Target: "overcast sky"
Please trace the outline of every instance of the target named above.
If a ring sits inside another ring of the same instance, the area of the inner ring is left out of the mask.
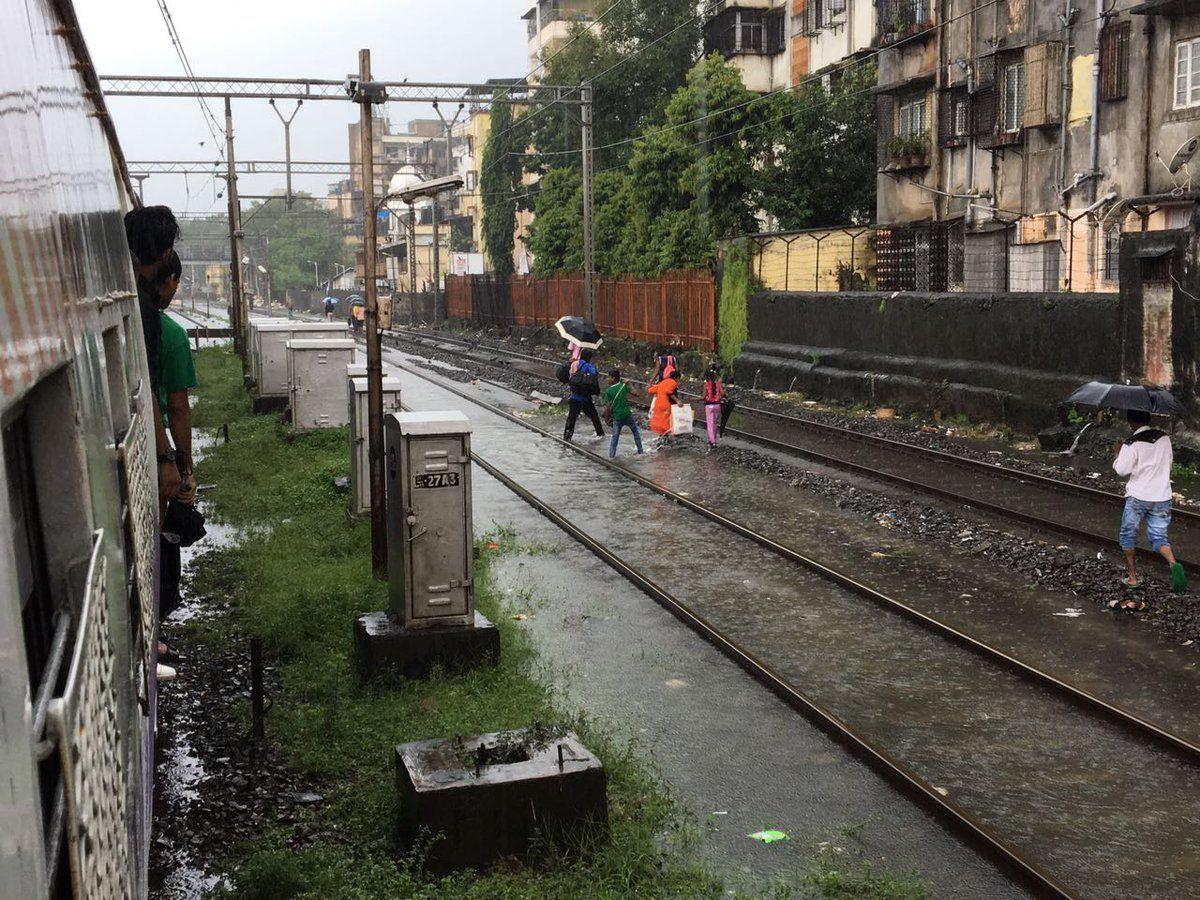
[[[513,0],[167,0],[173,18],[196,75],[340,78],[357,71],[358,49],[371,48],[374,77],[383,80],[470,82],[523,76],[528,70],[523,2]],[[176,75],[183,74],[156,0],[74,0],[95,65],[101,75],[147,74]],[[124,152],[128,160],[214,160],[218,154],[195,99],[119,98],[108,99]],[[346,160],[348,156],[347,124],[358,119],[357,105],[325,101],[305,103],[292,126],[293,160]],[[265,100],[235,100],[233,110],[238,159],[283,160],[283,128]],[[184,213],[225,209],[210,178],[157,175],[145,182],[146,203],[165,203]],[[282,176],[243,176],[238,182],[242,193],[264,194],[284,185]],[[395,124],[434,114],[430,108],[413,104],[389,104],[387,114]],[[337,176],[318,176],[294,180],[294,188],[322,195]],[[219,122],[223,120],[223,103],[220,99],[208,101]]]

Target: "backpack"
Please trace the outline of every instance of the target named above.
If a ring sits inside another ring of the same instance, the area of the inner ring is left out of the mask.
[[[576,371],[574,375],[569,376],[568,383],[572,390],[581,395],[592,396],[600,394],[598,376],[593,373],[585,373],[581,371]]]
[[[571,380],[571,362],[568,361],[561,364],[556,370],[555,374],[558,381],[565,385],[569,385]]]

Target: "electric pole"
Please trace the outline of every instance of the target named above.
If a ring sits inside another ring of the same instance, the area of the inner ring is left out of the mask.
[[[594,207],[593,118],[593,92],[591,81],[586,81],[581,87],[582,159],[583,205],[584,273],[585,302],[588,319],[594,321],[596,293],[595,286],[594,233],[593,221]]]
[[[231,98],[225,97],[225,112],[227,183],[227,193],[231,260],[230,271],[231,315],[234,331],[235,350],[241,358],[244,378],[249,376],[249,355],[246,348],[248,315],[245,305],[245,295],[243,290],[241,270],[241,244],[242,236],[234,148],[234,138],[232,118]]]
[[[409,230],[408,253],[408,261],[410,294],[409,313],[409,323],[410,327],[415,323],[415,309],[417,288],[416,273],[416,216],[414,199],[408,205],[408,224]]]
[[[298,100],[295,107],[290,116],[285,118],[276,105],[275,98],[270,98],[269,103],[284,127],[285,137],[285,153],[286,185],[285,204],[288,209],[292,208],[294,200],[293,196],[290,133],[290,127],[304,101]]]
[[[372,568],[376,579],[385,580],[387,576],[387,554],[382,383],[382,368],[378,313],[376,266],[378,212],[375,201],[373,154],[373,104],[384,100],[382,88],[371,83],[370,49],[361,49],[359,56],[359,82],[355,100],[361,104],[360,127],[360,150],[363,185],[364,249],[364,281],[368,395],[368,447],[370,483],[372,548]]]
[[[431,197],[432,213],[433,247],[433,289],[434,293],[433,316],[435,323],[447,319],[443,295],[440,284],[439,208],[438,197]],[[453,129],[466,104],[460,103],[453,119],[448,122],[441,112],[439,104],[434,101],[433,106],[442,123],[445,135],[447,162],[446,175],[453,175]]]

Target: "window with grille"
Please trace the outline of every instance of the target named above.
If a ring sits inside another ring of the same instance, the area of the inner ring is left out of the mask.
[[[1026,72],[1024,60],[1009,64],[1004,68],[1002,78],[1001,130],[1010,133],[1017,132],[1023,127],[1025,106],[1026,84]]]
[[[927,131],[926,102],[924,94],[905,99],[900,105],[897,132],[897,136],[906,137],[923,135]]]
[[[739,32],[740,42],[738,50],[744,53],[761,53],[764,49],[764,27],[760,10],[739,10]]]
[[[1200,38],[1181,42],[1176,46],[1175,89],[1175,108],[1179,109],[1200,106]]]
[[[939,120],[939,132],[940,142],[943,147],[959,146],[966,142],[970,133],[970,99],[965,90],[958,89],[943,92]]]
[[[1101,70],[1100,85],[1100,98],[1105,101],[1114,101],[1124,99],[1128,96],[1130,40],[1130,23],[1126,21],[1107,25],[1101,32],[1100,43],[1100,66]]]
[[[1104,255],[1103,278],[1108,281],[1119,281],[1120,245],[1121,227],[1113,227],[1104,233]]]

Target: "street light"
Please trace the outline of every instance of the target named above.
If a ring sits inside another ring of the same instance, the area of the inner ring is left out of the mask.
[[[413,296],[410,304],[415,304],[415,238],[416,234],[415,219],[415,202],[420,199],[431,199],[436,201],[438,195],[460,189],[463,184],[463,178],[457,174],[416,183],[405,190],[385,196],[379,207],[383,207],[389,199],[397,199],[409,207],[409,232],[408,265],[410,276],[410,292]],[[439,294],[435,280],[435,299],[434,320],[439,321],[445,317],[440,315],[441,310],[437,309]],[[435,243],[433,251],[436,260],[439,249]],[[413,306],[410,305],[410,325],[412,324]]]
[[[319,289],[320,288],[319,267],[318,262],[310,260],[305,261],[314,266],[314,277],[315,287]]]

